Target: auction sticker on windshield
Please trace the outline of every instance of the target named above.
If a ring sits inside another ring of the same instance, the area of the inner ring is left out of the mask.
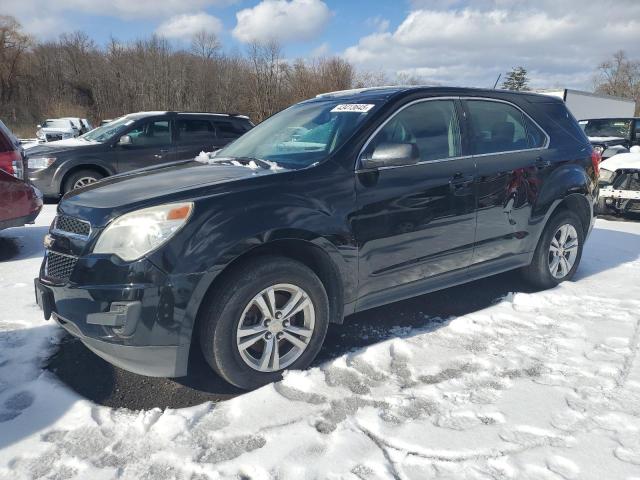
[[[372,109],[376,105],[370,104],[339,104],[330,111],[333,112],[346,112],[365,113]]]

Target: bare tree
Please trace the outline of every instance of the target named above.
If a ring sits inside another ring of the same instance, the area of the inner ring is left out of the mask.
[[[99,46],[84,32],[76,32],[60,36],[58,40],[36,42],[23,32],[19,23],[12,17],[0,17],[0,117],[20,133],[33,136],[34,125],[46,117],[65,116],[81,116],[96,120],[114,117],[139,110],[184,110],[238,113],[248,114],[255,121],[260,121],[293,103],[329,91],[351,88],[357,80],[353,66],[341,58],[332,57],[307,60],[286,61],[277,42],[257,43],[250,45],[245,54],[235,51],[224,53],[217,36],[206,32],[196,32],[188,49],[184,49],[166,39],[155,36],[124,43],[113,38],[103,47]]]
[[[595,80],[595,92],[632,99],[636,101],[636,114],[640,115],[640,61],[634,61],[629,59],[624,51],[615,52],[611,59],[603,62],[599,65]]]
[[[193,37],[191,43],[191,51],[197,56],[205,60],[209,60],[215,57],[218,53],[221,47],[221,44],[216,34],[203,30],[199,30]]]
[[[12,99],[18,94],[18,80],[20,73],[21,64],[25,53],[31,44],[31,38],[21,32],[21,26],[13,17],[1,15],[0,18],[0,107],[4,110]],[[12,110],[12,116],[15,121],[16,114],[15,110]]]

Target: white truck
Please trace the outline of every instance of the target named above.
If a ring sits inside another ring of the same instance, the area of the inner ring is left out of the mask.
[[[547,95],[562,98],[569,109],[576,119],[581,120],[589,119],[622,118],[629,118],[634,116],[636,105],[635,101],[624,98],[569,89],[562,89],[558,90],[541,90],[538,92]]]

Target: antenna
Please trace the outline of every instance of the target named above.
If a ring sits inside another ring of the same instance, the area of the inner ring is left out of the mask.
[[[500,73],[497,78],[495,83],[494,84],[493,89],[496,89],[498,83],[500,79],[502,74]]]

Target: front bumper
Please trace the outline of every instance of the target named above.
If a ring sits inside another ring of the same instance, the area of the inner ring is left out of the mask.
[[[186,375],[187,371],[189,350],[188,346],[131,346],[112,343],[85,336],[74,324],[52,312],[53,319],[69,333],[82,341],[84,345],[96,354],[108,362],[127,371],[146,376],[157,377],[180,377]]]
[[[79,339],[92,351],[114,365],[135,373],[148,376],[177,377],[186,375],[187,371],[193,321],[186,312],[191,297],[190,282],[180,277],[170,278],[146,259],[130,264],[119,262],[114,258],[79,257],[67,282],[55,284],[46,277],[46,256],[39,278],[35,279],[36,301],[44,311],[45,317],[51,317],[68,332]]]

